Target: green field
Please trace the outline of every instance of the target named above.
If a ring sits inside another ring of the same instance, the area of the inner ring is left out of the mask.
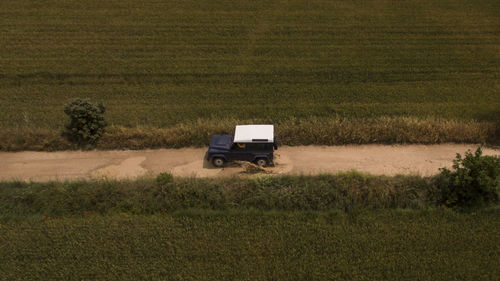
[[[34,219],[0,222],[0,280],[38,279],[49,280],[228,280],[498,280],[500,265],[499,259],[500,213],[497,208],[470,214],[460,214],[449,210],[419,211],[379,211],[367,213],[349,214],[333,212],[227,212],[185,211],[176,213],[150,216],[121,215],[103,216],[89,214],[79,218]]]
[[[261,121],[279,124],[293,117],[303,121],[312,118],[339,119],[412,116],[423,119],[427,118],[477,120],[498,126],[500,113],[500,2],[495,0],[391,1],[380,0],[364,1],[275,1],[52,1],[41,3],[20,0],[0,2],[0,131],[16,130],[15,138],[39,128],[58,133],[66,119],[62,109],[69,98],[80,97],[102,102],[108,107],[107,118],[112,125],[128,127],[166,128],[200,119],[217,124],[220,119]]]

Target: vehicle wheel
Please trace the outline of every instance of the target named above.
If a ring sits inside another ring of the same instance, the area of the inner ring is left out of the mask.
[[[263,167],[267,165],[268,163],[267,159],[263,158],[260,158],[255,161],[255,162],[258,166]]]
[[[212,159],[212,164],[216,167],[223,167],[224,163],[224,159],[222,158],[216,158],[218,157]]]

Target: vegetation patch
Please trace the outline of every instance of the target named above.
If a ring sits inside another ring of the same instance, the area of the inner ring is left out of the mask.
[[[179,178],[169,179],[168,174],[160,174],[157,179],[144,179],[133,181],[106,181],[54,182],[42,183],[4,182],[0,183],[0,197],[3,203],[0,207],[0,214],[7,216],[28,216],[37,215],[62,216],[82,214],[86,211],[95,211],[101,214],[118,213],[147,214],[162,213],[191,208],[216,210],[239,209],[278,210],[289,211],[373,209],[396,208],[424,209],[433,206],[435,189],[430,180],[415,176],[400,176],[396,177],[370,176],[353,172],[336,175],[308,176],[261,176],[254,178],[243,178],[239,177],[215,179]]]
[[[470,151],[466,152],[464,159],[459,153],[455,160],[451,171],[445,168],[441,168],[441,174],[437,178],[437,186],[441,190],[442,202],[448,206],[454,207],[458,206],[462,207],[481,206],[499,202],[500,195],[500,157],[496,156],[483,156],[481,148],[479,148],[473,153]]]
[[[63,136],[79,147],[90,148],[94,147],[102,136],[104,132],[104,129],[107,125],[103,115],[105,111],[105,106],[101,103],[94,104],[87,100],[75,99],[67,104],[63,111],[70,118],[70,122],[66,126],[63,132]]]

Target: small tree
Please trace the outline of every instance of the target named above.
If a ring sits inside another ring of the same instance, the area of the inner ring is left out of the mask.
[[[471,151],[466,152],[464,159],[459,153],[453,162],[453,172],[445,168],[441,168],[441,173],[437,178],[437,185],[441,191],[441,203],[451,207],[475,207],[495,203],[499,201],[500,193],[500,158],[496,156],[482,156],[482,151],[480,146],[473,155]]]
[[[65,107],[64,111],[70,118],[70,123],[67,124],[63,135],[71,142],[76,144],[81,147],[91,148],[95,146],[103,134],[105,126],[107,125],[103,115],[105,111],[105,108],[102,103],[94,104],[87,100],[76,99],[69,102]]]

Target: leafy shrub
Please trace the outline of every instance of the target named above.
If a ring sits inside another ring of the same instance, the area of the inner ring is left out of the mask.
[[[437,178],[437,184],[441,191],[441,203],[451,207],[472,207],[486,205],[498,202],[500,193],[500,158],[496,156],[483,156],[480,146],[473,155],[471,151],[466,152],[464,159],[459,153],[453,163],[453,172],[445,168],[441,168],[441,173]]]
[[[104,129],[107,124],[103,115],[105,111],[105,108],[102,103],[94,104],[87,100],[75,99],[67,104],[64,111],[70,118],[70,123],[66,125],[63,135],[71,142],[76,144],[81,147],[87,147],[89,148],[95,146],[104,133]]]

